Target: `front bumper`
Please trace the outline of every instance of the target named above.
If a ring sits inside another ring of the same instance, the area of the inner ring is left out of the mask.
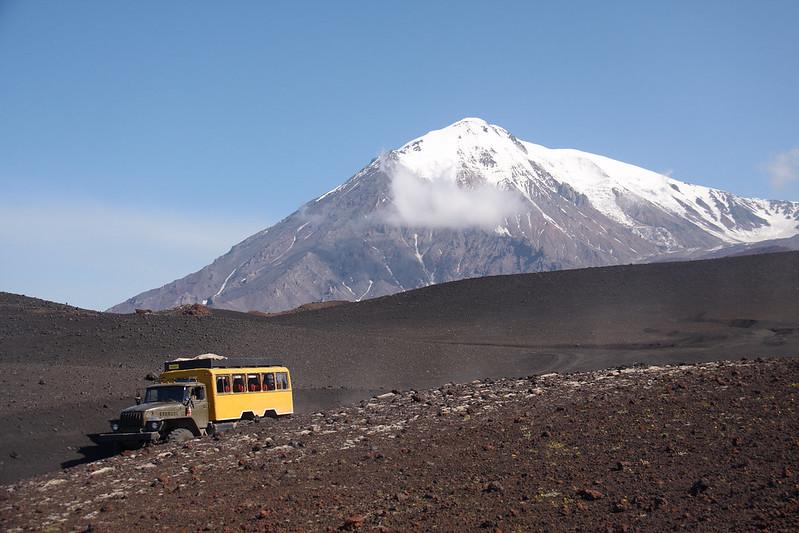
[[[100,445],[116,443],[145,443],[154,442],[160,439],[160,432],[144,432],[132,432],[128,433],[122,432],[118,432],[95,434],[89,434],[88,437],[96,444]]]

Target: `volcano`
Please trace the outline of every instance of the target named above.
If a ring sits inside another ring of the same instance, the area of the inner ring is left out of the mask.
[[[505,129],[476,118],[467,118],[418,138],[375,159],[341,185],[311,201],[275,225],[254,234],[199,271],[155,289],[149,290],[109,309],[123,314],[138,308],[157,310],[198,303],[230,310],[278,312],[308,303],[336,300],[357,301],[449,281],[495,275],[662,261],[672,258],[715,257],[760,245],[774,247],[784,242],[795,248],[799,243],[799,202],[743,198],[721,190],[686,183],[627,163],[572,149],[553,149],[520,140]]]

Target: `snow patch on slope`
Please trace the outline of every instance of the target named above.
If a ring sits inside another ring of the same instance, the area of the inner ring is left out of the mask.
[[[413,140],[396,151],[396,168],[402,169],[396,182],[399,194],[394,197],[397,211],[408,215],[408,219],[430,227],[439,227],[447,217],[458,223],[465,211],[488,227],[497,227],[501,219],[519,212],[517,207],[504,211],[503,199],[497,198],[483,205],[479,199],[491,198],[486,190],[515,191],[536,206],[536,200],[531,191],[546,195],[557,194],[558,184],[566,184],[578,193],[584,195],[597,210],[648,240],[670,248],[676,244],[668,229],[636,220],[636,210],[651,207],[667,216],[679,217],[710,235],[728,243],[749,242],[788,237],[799,234],[799,203],[742,198],[723,191],[679,181],[664,175],[598,155],[571,149],[552,149],[517,139],[506,130],[476,118],[468,118]],[[459,190],[480,191],[473,201],[459,205]],[[414,190],[414,183],[427,183],[424,187]],[[441,216],[424,217],[432,210]]]
[[[222,284],[218,291],[214,294],[212,298],[214,298],[220,295],[225,289],[229,281],[238,269],[239,268],[238,266],[232,270],[225,279]]]

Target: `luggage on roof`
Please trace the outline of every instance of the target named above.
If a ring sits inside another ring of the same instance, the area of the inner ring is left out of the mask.
[[[281,361],[274,359],[245,359],[241,358],[237,359],[215,359],[206,358],[202,359],[182,359],[164,362],[164,372],[176,370],[185,370],[203,368],[236,368],[259,367],[284,366]]]

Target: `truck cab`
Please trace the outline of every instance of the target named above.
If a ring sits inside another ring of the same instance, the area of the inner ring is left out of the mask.
[[[117,442],[126,448],[133,449],[145,443],[163,440],[175,442],[184,442],[193,438],[206,434],[209,428],[209,416],[208,397],[205,385],[199,382],[186,380],[181,382],[155,384],[147,387],[143,399],[135,405],[122,410],[119,418],[111,421],[112,432],[89,436],[97,443]]]

